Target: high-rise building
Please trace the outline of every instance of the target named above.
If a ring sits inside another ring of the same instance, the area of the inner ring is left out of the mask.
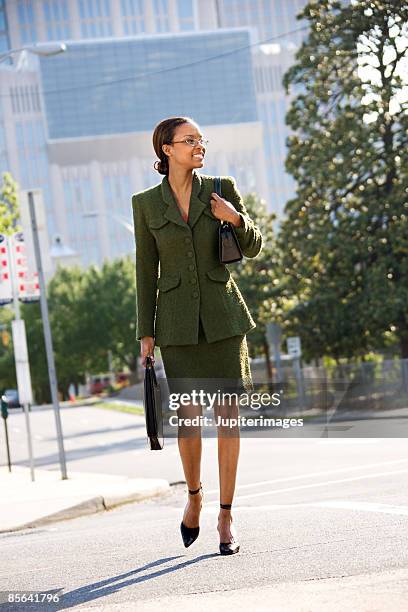
[[[123,228],[108,220],[109,211],[129,217],[129,193],[158,182],[161,177],[151,169],[154,157],[149,137],[156,121],[171,114],[189,114],[201,123],[211,142],[204,172],[235,175],[242,191],[256,190],[266,201],[269,209],[281,216],[286,200],[293,195],[293,182],[284,169],[287,129],[283,120],[289,103],[283,91],[282,76],[291,63],[304,33],[295,16],[307,0],[4,0],[0,0],[0,45],[11,48],[55,41],[67,42],[68,52],[38,61],[20,56],[14,66],[1,63],[0,110],[0,169],[9,168],[24,188],[43,187],[51,243],[55,234],[82,252],[84,264],[129,252],[132,241]],[[80,228],[78,209],[92,212]],[[98,239],[100,232],[104,238],[101,246]]]
[[[266,197],[267,189],[262,128],[258,121],[249,31],[236,29],[98,39],[67,41],[67,52],[53,57],[32,58],[22,70],[4,69],[0,89],[8,113],[7,138],[11,155],[10,166],[22,188],[43,188],[51,245],[56,237],[80,253],[84,264],[100,263],[105,259],[130,253],[134,247],[134,237],[123,227],[131,218],[130,196],[134,192],[157,184],[163,178],[152,168],[155,158],[151,141],[153,127],[165,116],[180,114],[191,116],[199,123],[210,142],[203,173],[234,175],[243,192],[257,190]]]
[[[66,53],[56,57],[41,59],[40,67],[44,103],[48,129],[47,139],[53,197],[65,203],[55,211],[58,231],[66,228],[66,238],[71,246],[82,252],[85,263],[130,252],[134,244],[134,237],[115,220],[130,217],[130,194],[158,183],[163,178],[152,168],[155,158],[151,142],[152,128],[163,118],[174,115],[192,116],[201,126],[209,142],[204,173],[234,174],[243,192],[259,188],[266,194],[267,190],[262,129],[258,121],[251,58],[248,48],[249,35],[245,29],[181,34],[70,42]],[[220,81],[223,85],[222,96],[217,90]],[[243,49],[237,53],[229,53],[237,49]],[[227,57],[208,60],[223,55]],[[186,62],[187,57],[195,60]]]

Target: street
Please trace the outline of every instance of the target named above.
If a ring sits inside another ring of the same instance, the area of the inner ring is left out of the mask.
[[[68,470],[92,472],[167,478],[173,485],[167,496],[35,529],[0,535],[1,556],[0,591],[64,591],[58,609],[85,608],[96,610],[152,610],[163,604],[169,609],[186,609],[194,605],[241,608],[248,596],[259,609],[288,610],[404,610],[403,603],[408,601],[408,456],[406,439],[242,439],[234,515],[241,545],[240,553],[229,558],[219,557],[216,524],[218,505],[216,439],[203,441],[203,476],[204,502],[200,536],[190,549],[183,548],[179,528],[186,497],[182,471],[175,440],[167,441],[164,451],[154,452],[147,450],[142,417],[87,407],[62,409]],[[52,410],[34,409],[31,416],[36,464],[46,469],[58,469]],[[27,465],[22,413],[14,412],[9,419],[11,449],[17,463]],[[1,609],[33,609],[28,604]],[[6,462],[2,445],[1,465]]]

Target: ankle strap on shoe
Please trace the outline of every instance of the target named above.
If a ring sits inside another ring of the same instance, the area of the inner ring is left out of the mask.
[[[232,506],[232,504],[224,504],[220,503],[220,507],[223,509],[228,510],[230,510]]]
[[[190,495],[194,495],[198,493],[200,493],[198,492],[202,489],[202,485],[200,482],[200,487],[198,489],[194,490],[188,490],[188,492]]]

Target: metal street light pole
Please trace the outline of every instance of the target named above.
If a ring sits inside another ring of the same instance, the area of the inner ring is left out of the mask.
[[[67,47],[66,47],[65,43],[50,43],[46,44],[38,44],[30,46],[26,46],[9,50],[7,52],[0,54],[0,63],[4,61],[13,54],[18,52],[27,51],[36,55],[41,56],[51,56],[59,54],[66,51]]]
[[[29,209],[32,228],[32,233],[36,264],[40,289],[40,302],[48,367],[49,379],[53,406],[56,425],[60,464],[62,479],[68,479],[67,474],[60,411],[58,396],[57,381],[52,341],[52,337],[49,319],[45,280],[42,265],[41,255],[36,218],[33,194],[30,190],[28,196]]]

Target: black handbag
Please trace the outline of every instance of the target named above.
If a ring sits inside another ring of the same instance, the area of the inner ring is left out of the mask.
[[[234,227],[232,224],[226,221],[221,221],[219,228],[219,257],[220,263],[226,264],[241,261],[243,257],[242,251],[237,238]],[[214,191],[222,198],[221,183],[221,178],[217,176],[214,180]]]
[[[160,450],[164,447],[163,432],[163,423],[161,399],[160,387],[157,381],[153,363],[151,358],[147,355],[144,377],[144,399],[143,403],[144,407],[147,434],[150,444],[150,450]]]

